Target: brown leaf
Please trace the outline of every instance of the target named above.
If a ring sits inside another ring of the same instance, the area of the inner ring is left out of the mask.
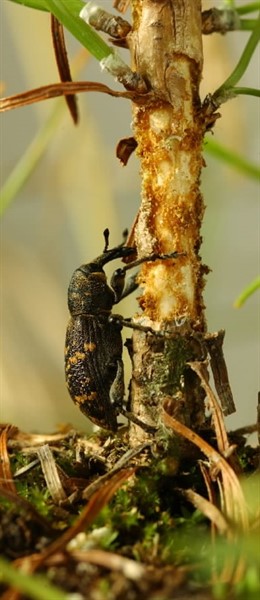
[[[7,446],[8,438],[12,436],[17,429],[11,425],[7,425],[2,431],[0,437],[0,486],[5,490],[12,492],[16,494],[17,493],[15,483],[14,485],[13,477],[10,464],[9,456]]]
[[[211,502],[196,492],[191,489],[187,489],[185,490],[181,490],[182,494],[193,504],[195,508],[199,509],[201,513],[205,515],[217,528],[219,533],[223,534],[228,532],[230,526],[224,516],[218,508]]]
[[[63,26],[56,18],[54,15],[51,15],[51,27],[52,37],[55,55],[59,73],[61,81],[64,82],[72,81],[69,63],[66,49]],[[76,96],[72,94],[65,97],[66,102],[73,120],[76,125],[78,121],[78,110],[76,100]]]
[[[244,531],[248,531],[248,514],[244,495],[240,484],[235,472],[222,455],[196,433],[172,417],[167,412],[167,399],[164,403],[163,421],[166,425],[198,447],[201,451],[208,459],[214,470],[214,476],[218,481],[223,493],[223,510],[230,520]],[[221,472],[222,481],[218,478]]]
[[[105,93],[119,99],[120,97],[134,100],[139,97],[134,92],[126,91],[122,92],[116,91],[103,84],[95,82],[81,81],[76,82],[70,81],[72,82],[63,82],[54,84],[50,84],[11,96],[0,99],[0,112],[3,112],[35,103],[41,101],[61,96],[68,96],[74,93],[95,92]]]
[[[229,455],[230,447],[226,430],[222,411],[216,398],[211,387],[208,382],[208,378],[209,378],[206,364],[198,361],[188,362],[188,364],[191,368],[198,376],[201,381],[201,384],[206,393],[209,404],[212,411],[214,426],[216,434],[217,439],[217,443],[219,452],[225,456]]]
[[[126,166],[131,155],[137,147],[137,143],[134,137],[127,137],[129,138],[124,138],[119,141],[116,148],[116,155],[117,157],[124,166]]]

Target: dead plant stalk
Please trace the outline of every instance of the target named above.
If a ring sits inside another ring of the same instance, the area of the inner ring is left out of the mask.
[[[201,170],[203,165],[202,146],[205,124],[201,118],[199,93],[202,65],[201,0],[132,0],[133,28],[128,37],[133,67],[145,80],[153,93],[143,105],[133,104],[133,126],[141,168],[141,205],[134,232],[138,255],[143,256],[154,252],[167,253],[177,250],[186,254],[176,259],[145,264],[140,275],[140,283],[143,288],[141,306],[144,312],[136,320],[157,329],[169,328],[177,334],[173,351],[171,342],[157,344],[154,337],[135,331],[133,338],[133,354],[132,411],[146,421],[158,422],[162,397],[170,394],[183,407],[186,414],[185,423],[189,424],[192,412],[200,413],[201,397],[198,380],[185,365],[190,356],[195,356],[191,346],[191,332],[205,332],[202,294],[203,284],[203,269],[199,254],[201,239],[200,231],[204,207],[199,185]],[[133,444],[145,434],[132,424],[130,436]],[[192,406],[188,406],[191,387],[193,391]],[[163,361],[163,372],[160,366]]]

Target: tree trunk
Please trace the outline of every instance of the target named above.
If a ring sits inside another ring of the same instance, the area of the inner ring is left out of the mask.
[[[202,66],[201,0],[132,0],[133,28],[128,38],[131,52],[133,69],[142,75],[151,90],[147,103],[133,105],[133,125],[141,167],[142,190],[141,205],[134,233],[138,256],[146,256],[154,252],[169,253],[176,251],[185,254],[177,258],[143,264],[139,279],[143,292],[140,302],[143,313],[136,318],[136,322],[167,333],[165,338],[136,331],[133,337],[133,376],[131,384],[131,409],[141,420],[151,424],[159,425],[162,402],[166,398],[171,398],[171,409],[176,417],[187,425],[198,426],[204,418],[204,399],[197,375],[186,365],[188,361],[202,359],[200,337],[206,330],[202,293],[203,287],[203,273],[207,270],[201,263],[199,252],[201,241],[200,231],[204,208],[199,186],[201,170],[203,165],[202,148],[205,126],[199,95]],[[134,445],[147,435],[138,426],[130,425],[130,442]]]

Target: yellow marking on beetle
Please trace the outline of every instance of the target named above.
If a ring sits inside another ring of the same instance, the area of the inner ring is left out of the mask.
[[[74,399],[76,403],[80,404],[85,402],[89,402],[93,401],[97,399],[97,392],[92,392],[89,394],[83,394],[79,396],[75,396]]]
[[[85,354],[85,353],[77,351],[74,355],[69,357],[69,359],[68,359],[71,364],[78,364],[76,363],[84,359],[86,355]]]
[[[96,344],[93,342],[88,342],[90,343],[85,342],[84,345],[84,350],[87,352],[93,352],[96,348]]]

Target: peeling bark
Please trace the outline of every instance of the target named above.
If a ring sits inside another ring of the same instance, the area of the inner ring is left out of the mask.
[[[208,269],[201,264],[199,253],[201,241],[201,228],[204,206],[200,190],[200,175],[203,164],[202,147],[205,124],[202,113],[199,92],[202,68],[201,0],[132,0],[133,28],[127,37],[132,57],[132,68],[143,77],[152,93],[142,105],[133,104],[133,126],[141,168],[142,189],[141,194],[141,206],[134,233],[138,256],[144,256],[154,252],[169,253],[175,250],[186,254],[178,259],[147,263],[143,266],[139,280],[144,292],[139,302],[144,313],[136,317],[136,322],[171,332],[172,339],[159,339],[141,332],[135,332],[133,338],[133,378],[131,384],[131,410],[143,420],[157,424],[160,420],[161,405],[165,395],[173,398],[173,413],[187,425],[192,421],[195,425],[203,419],[203,395],[197,377],[187,366],[187,361],[201,359],[201,344],[196,341],[196,336],[203,334],[206,329],[202,292],[204,283],[203,275]],[[130,437],[133,444],[145,435],[135,425],[131,425]]]

